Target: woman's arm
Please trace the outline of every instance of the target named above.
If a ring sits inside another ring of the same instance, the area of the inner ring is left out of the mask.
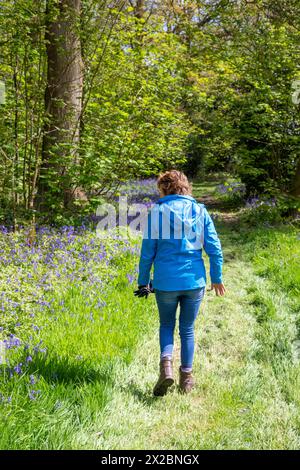
[[[150,273],[153,261],[155,257],[157,246],[157,238],[154,238],[154,234],[151,231],[151,211],[150,211],[147,218],[147,223],[144,231],[140,257],[139,265],[138,286],[145,286],[149,284],[150,280]]]
[[[215,289],[216,295],[224,295],[225,289],[222,279],[222,275],[223,257],[221,245],[220,241],[218,236],[213,222],[205,207],[204,208],[204,251],[208,254],[210,261],[210,276],[212,285],[210,290]]]

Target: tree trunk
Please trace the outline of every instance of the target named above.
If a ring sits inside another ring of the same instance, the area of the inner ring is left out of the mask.
[[[70,172],[78,162],[78,148],[80,133],[80,121],[82,106],[83,80],[83,67],[79,32],[81,5],[81,0],[48,0],[46,12],[46,36],[48,67],[47,72],[47,82],[45,94],[45,100],[46,118],[44,128],[42,159],[38,189],[38,199],[40,208],[48,210],[52,207],[57,205],[67,207],[72,197],[72,179]]]
[[[300,196],[300,157],[296,168],[296,171],[292,186],[291,195],[298,197]]]
[[[145,11],[145,0],[137,0],[135,8],[135,14],[136,18],[141,19],[144,17]]]

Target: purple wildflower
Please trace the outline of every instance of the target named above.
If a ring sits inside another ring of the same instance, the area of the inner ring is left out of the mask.
[[[30,384],[34,385],[36,382],[36,380],[33,374],[32,375],[31,373],[30,377],[29,381],[30,379]]]
[[[19,375],[23,374],[22,373],[22,365],[24,364],[20,363],[18,364],[14,367],[14,369],[15,373]]]
[[[32,390],[29,392],[29,396],[30,400],[36,400],[37,397],[41,394],[41,390]]]
[[[131,285],[134,281],[134,276],[130,274],[127,274],[127,278],[130,284],[131,282]]]

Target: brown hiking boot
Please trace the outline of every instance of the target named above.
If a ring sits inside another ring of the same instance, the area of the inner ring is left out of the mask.
[[[173,385],[174,381],[173,374],[173,360],[168,357],[163,357],[160,361],[160,375],[158,380],[153,390],[154,397],[155,396],[164,396],[167,392],[168,388]]]
[[[188,372],[185,372],[181,370],[181,366],[180,365],[179,372],[179,376],[180,374],[179,381],[179,388],[181,393],[188,393],[191,391],[195,384],[195,381],[192,374],[192,371]]]

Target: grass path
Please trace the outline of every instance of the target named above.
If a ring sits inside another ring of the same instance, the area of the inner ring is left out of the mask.
[[[112,399],[106,409],[104,417],[99,423],[99,429],[101,433],[91,445],[103,449],[189,449],[258,448],[298,448],[300,443],[299,436],[293,428],[292,416],[295,412],[294,405],[286,402],[276,378],[270,369],[253,360],[258,346],[256,320],[252,314],[248,299],[247,288],[250,279],[251,284],[260,282],[243,263],[235,261],[228,264],[225,274],[228,291],[226,299],[213,298],[212,293],[207,293],[196,327],[196,352],[194,369],[197,385],[191,395],[182,397],[175,388],[164,398],[153,398],[151,394],[158,372],[158,335],[155,328],[152,335],[141,343],[134,361],[129,367],[119,369]],[[179,364],[178,335],[176,335],[177,345],[175,357],[176,372]],[[150,315],[155,315],[155,307],[148,310]]]
[[[300,442],[300,237],[296,226],[258,227],[239,224],[239,211],[230,212],[214,194],[216,182],[212,181],[204,185],[194,184],[194,195],[205,195],[204,201],[211,213],[217,214],[216,223],[224,251],[224,280],[227,290],[227,296],[220,298],[207,290],[196,323],[196,348],[194,366],[196,386],[190,395],[182,396],[174,386],[165,397],[153,398],[152,391],[159,374],[158,314],[154,296],[139,300],[132,295],[137,262],[136,247],[106,246],[115,252],[108,264],[95,262],[94,269],[98,276],[110,276],[104,289],[83,283],[65,284],[53,294],[51,310],[41,311],[35,321],[43,327],[35,334],[42,339],[48,353],[35,355],[26,372],[0,384],[0,449],[7,449],[245,449],[299,449]],[[89,249],[89,258],[99,255],[96,242],[91,234],[64,248],[72,262],[76,251],[86,260],[87,254],[81,249]],[[177,322],[175,337],[174,369],[178,383],[180,345]],[[34,400],[27,396],[33,387],[41,393]],[[8,263],[6,275],[19,267]],[[82,275],[82,262],[78,262],[77,274]],[[31,275],[30,266],[26,265],[26,274]],[[99,307],[99,299],[106,301]]]
[[[120,364],[115,373],[115,385],[112,396],[105,409],[94,424],[91,434],[85,437],[85,446],[89,448],[106,449],[292,449],[300,447],[299,382],[299,367],[287,353],[290,345],[285,346],[287,331],[292,337],[295,333],[288,300],[284,293],[279,293],[269,281],[255,274],[254,267],[243,259],[241,248],[234,241],[234,227],[227,223],[222,227],[221,236],[225,257],[224,277],[228,295],[218,299],[211,291],[206,293],[196,325],[196,347],[194,371],[197,384],[193,392],[186,396],[180,395],[174,386],[164,398],[152,397],[152,388],[158,376],[159,348],[158,335],[158,317],[154,298],[136,300],[145,303],[145,314],[153,316],[153,326],[150,333],[141,339],[133,360],[128,366]],[[179,351],[179,336],[177,323],[175,339],[175,374],[178,383]],[[270,307],[276,314],[273,319],[263,318],[261,313]],[[283,353],[276,351],[283,343]]]

